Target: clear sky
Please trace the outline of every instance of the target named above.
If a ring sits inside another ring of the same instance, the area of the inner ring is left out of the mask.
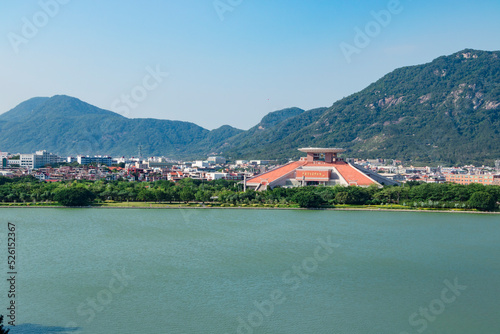
[[[337,100],[360,90],[395,68],[429,62],[435,58],[467,48],[490,50],[500,50],[500,0],[461,1],[441,0],[214,0],[40,0],[2,0],[0,6],[0,113],[7,111],[26,99],[37,96],[70,95],[102,108],[111,110],[133,118],[156,118],[189,121],[210,129],[226,124],[245,129],[257,124],[262,117],[271,111],[294,106],[306,109],[331,105]]]

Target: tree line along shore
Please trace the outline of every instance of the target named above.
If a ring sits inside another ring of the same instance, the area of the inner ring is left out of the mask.
[[[250,190],[243,191],[243,185],[235,181],[222,180],[204,181],[186,178],[175,183],[170,181],[140,182],[114,181],[64,181],[51,183],[41,182],[30,176],[15,178],[0,177],[0,205],[5,206],[51,206],[55,205],[70,206],[117,206],[121,203],[135,203],[139,206],[149,206],[155,204],[194,204],[210,206],[271,207],[285,207],[320,208],[372,206],[390,205],[394,208],[407,209],[474,210],[485,211],[499,211],[500,186],[475,184],[464,185],[449,183],[440,184],[409,182],[402,186],[387,186],[383,188],[372,186],[365,188],[352,186],[280,188],[258,192]]]

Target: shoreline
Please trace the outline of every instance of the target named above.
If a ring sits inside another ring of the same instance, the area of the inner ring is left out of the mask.
[[[20,206],[0,206],[0,210],[4,208],[9,209],[23,208],[26,209],[142,209],[140,210],[149,209],[170,209],[174,210],[187,209],[201,210],[218,209],[241,210],[298,210],[305,211],[303,210],[318,211],[362,211],[405,212],[423,212],[446,213],[456,213],[479,214],[500,214],[500,212],[476,211],[457,210],[427,209],[409,209],[393,208],[395,209],[385,208],[356,207],[350,208],[308,208],[276,207],[211,207],[205,206],[201,207],[183,206],[135,206],[92,206],[76,207],[54,206],[28,206],[24,205]]]

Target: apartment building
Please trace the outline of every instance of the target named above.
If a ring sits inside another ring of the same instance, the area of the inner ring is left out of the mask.
[[[43,167],[49,164],[55,164],[60,162],[60,158],[56,155],[48,152],[44,150],[38,151],[34,154],[20,154],[19,163],[20,167],[23,167],[35,169]]]

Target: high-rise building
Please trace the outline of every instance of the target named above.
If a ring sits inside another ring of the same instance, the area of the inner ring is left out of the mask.
[[[34,154],[20,154],[20,166],[23,167],[33,168],[34,169],[43,167],[48,164],[55,164],[60,162],[60,158],[56,155],[48,152],[44,150],[38,151]]]

